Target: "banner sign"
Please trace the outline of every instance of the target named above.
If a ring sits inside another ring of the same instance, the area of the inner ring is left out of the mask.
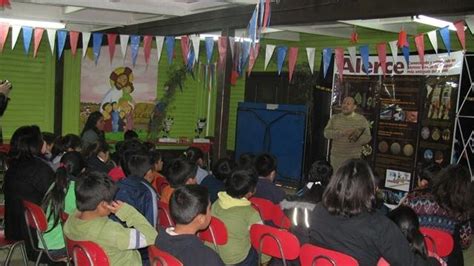
[[[382,66],[378,56],[370,56],[366,73],[360,55],[356,60],[354,65],[348,55],[344,57],[343,82],[337,76],[338,67],[334,66],[333,98],[333,113],[339,112],[342,101],[345,97],[350,96],[354,98],[358,106],[358,112],[364,115],[372,126],[372,141],[362,149],[362,154],[370,163],[373,167],[375,175],[385,179],[385,187],[402,191],[409,191],[416,186],[416,171],[431,164],[446,165],[451,161],[454,138],[455,114],[464,56],[463,52],[424,55],[424,68],[421,63],[418,55],[412,55],[409,59],[409,66],[404,59],[394,63],[392,57],[386,57],[386,74],[384,78]]]

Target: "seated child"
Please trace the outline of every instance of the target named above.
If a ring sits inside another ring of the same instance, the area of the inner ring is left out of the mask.
[[[220,257],[211,249],[203,244],[203,242],[195,235],[198,231],[206,229],[209,225],[211,218],[210,204],[207,189],[199,185],[186,185],[180,187],[175,190],[170,200],[170,210],[171,216],[176,223],[176,228],[171,227],[166,229],[159,228],[159,233],[156,239],[155,244],[158,248],[173,255],[185,265],[204,265],[211,266],[224,265]]]
[[[110,159],[109,149],[108,144],[99,141],[88,146],[84,152],[86,160],[87,168],[88,172],[96,171],[104,173],[108,173],[115,165]]]
[[[258,180],[257,174],[251,169],[246,170],[236,170],[226,181],[226,192],[218,192],[218,199],[212,206],[212,215],[223,221],[227,228],[228,234],[228,241],[226,245],[219,246],[219,252],[221,257],[225,264],[244,265],[258,265],[258,257],[257,253],[252,247],[250,241],[249,229],[252,224],[263,223],[259,214],[251,205],[251,203],[248,199],[253,196]]]
[[[213,170],[213,174],[206,176],[200,184],[208,188],[211,204],[217,200],[217,193],[225,190],[224,183],[227,178],[231,175],[233,170],[235,167],[235,162],[227,158],[222,158],[217,161],[214,165]]]
[[[132,140],[127,140],[123,142],[116,144],[116,151],[114,155],[117,165],[107,173],[112,179],[114,181],[119,181],[126,177],[126,171],[127,165],[124,157],[125,153],[130,152],[146,152],[144,145],[137,139],[130,139]]]
[[[163,169],[163,162],[161,153],[157,150],[153,150],[149,152],[151,166],[150,170],[146,173],[145,178],[148,181],[158,194],[160,194],[162,189],[161,184],[165,181],[167,182],[165,177],[160,173]]]
[[[112,180],[105,174],[97,172],[82,175],[77,181],[75,190],[77,209],[68,219],[64,226],[64,233],[68,239],[79,241],[93,241],[102,247],[108,256],[111,265],[141,265],[142,262],[140,254],[137,249],[152,245],[157,235],[156,231],[145,218],[139,212],[129,205],[120,201],[113,201],[116,191],[116,187]],[[128,228],[123,227],[121,224],[113,221],[107,217],[113,212],[121,221],[125,222]]]
[[[286,196],[285,192],[280,188],[275,185],[274,182],[276,175],[277,164],[275,158],[269,154],[262,154],[257,157],[255,161],[255,168],[259,176],[256,190],[255,197],[263,198],[271,201],[275,204],[279,204]]]
[[[196,181],[199,185],[205,177],[209,175],[209,172],[204,169],[203,170],[204,164],[204,154],[201,149],[200,149],[196,147],[189,147],[184,153],[184,158],[197,165]]]
[[[172,161],[167,169],[166,174],[169,185],[165,187],[162,191],[160,201],[169,204],[171,196],[175,189],[181,186],[189,184],[196,184],[196,176],[197,168],[196,164],[184,159],[179,158]]]

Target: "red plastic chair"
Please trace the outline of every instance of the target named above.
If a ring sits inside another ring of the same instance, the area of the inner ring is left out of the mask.
[[[69,214],[65,212],[61,212],[60,215],[60,220],[63,225],[67,220],[69,216]]]
[[[252,203],[252,206],[258,211],[263,221],[272,221],[277,227],[285,229],[289,229],[291,225],[291,221],[284,213],[279,206],[270,201],[266,199],[255,197],[249,198]]]
[[[221,220],[215,217],[212,217],[209,225],[207,229],[202,231],[198,233],[199,238],[202,240],[213,244],[217,253],[219,254],[218,245],[224,245],[227,243],[228,239],[228,234],[226,226]]]
[[[384,258],[380,258],[377,264],[377,266],[390,266],[390,265]]]
[[[33,249],[39,252],[35,265],[39,265],[43,253],[46,253],[49,259],[55,262],[64,262],[68,263],[69,259],[67,256],[58,258],[56,258],[50,255],[48,248],[43,236],[44,232],[48,229],[48,225],[46,217],[44,212],[41,207],[29,201],[23,200],[23,204],[25,209],[24,214],[28,229],[28,234],[30,241],[31,245]],[[33,237],[33,233],[38,236],[38,241],[42,241],[41,242],[44,248],[42,249],[38,247]]]
[[[149,246],[148,248],[148,252],[151,265],[152,266],[182,266],[183,264],[176,258],[170,254],[159,249],[155,246]]]
[[[164,228],[171,227],[175,225],[175,224],[171,217],[169,209],[169,205],[165,203],[158,200],[158,223]]]
[[[84,265],[95,266],[106,266],[110,265],[108,257],[104,250],[97,244],[91,241],[76,241],[69,239],[65,237],[66,241],[66,245],[68,253],[71,257],[74,265],[86,266]]]
[[[424,227],[420,227],[420,232],[424,235],[425,239],[425,243],[427,247],[428,251],[435,253],[441,257],[446,257],[450,255],[453,250],[454,246],[454,241],[452,235],[446,232],[440,230]]]
[[[27,255],[25,247],[24,241],[14,241],[5,239],[4,230],[0,230],[0,250],[8,249],[8,252],[4,262],[3,261],[3,265],[10,265],[13,252],[15,248],[19,247],[21,251],[24,265],[28,265]],[[4,213],[4,205],[1,205],[0,210],[1,208]],[[3,215],[2,218],[4,217]]]
[[[302,266],[359,266],[357,260],[350,256],[343,253],[328,249],[309,244],[305,244],[301,247],[300,254],[300,261]]]
[[[287,266],[286,260],[292,260],[297,259],[300,254],[300,244],[298,239],[290,232],[273,227],[265,225],[259,224],[253,224],[250,229],[250,237],[252,246],[256,249],[259,254],[262,253],[274,257],[282,259],[284,266]],[[260,261],[260,255],[259,258]]]

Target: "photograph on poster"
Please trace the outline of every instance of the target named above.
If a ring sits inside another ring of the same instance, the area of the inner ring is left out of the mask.
[[[411,180],[411,173],[397,170],[389,169],[387,169],[386,172],[385,187],[388,188],[404,191],[409,191]]]

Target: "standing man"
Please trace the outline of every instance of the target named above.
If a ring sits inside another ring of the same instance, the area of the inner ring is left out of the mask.
[[[333,168],[336,171],[343,162],[349,159],[356,158],[360,158],[362,146],[371,140],[371,135],[368,122],[365,117],[359,114],[355,113],[357,106],[353,97],[347,97],[343,99],[342,108],[342,113],[333,115],[328,122],[324,130],[324,136],[328,139],[332,140],[332,147],[330,157],[330,161]]]

